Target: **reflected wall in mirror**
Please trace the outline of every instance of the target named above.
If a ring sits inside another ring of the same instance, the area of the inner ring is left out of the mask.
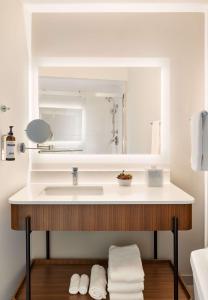
[[[39,117],[47,122],[50,126],[53,133],[53,137],[50,143],[54,145],[54,148],[61,151],[65,149],[71,151],[71,153],[96,154],[160,154],[161,142],[161,67],[114,67],[82,67],[84,68],[76,67],[41,67],[39,70]]]

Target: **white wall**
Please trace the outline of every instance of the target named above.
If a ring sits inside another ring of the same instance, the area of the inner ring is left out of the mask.
[[[136,68],[134,69],[129,69],[128,75],[127,92],[127,154],[151,154],[152,132],[152,127],[151,122],[161,120],[161,68]]]
[[[1,0],[0,5],[0,88],[0,103],[5,104],[11,108],[10,112],[4,113],[0,112],[0,135],[7,133],[9,125],[14,125],[14,132],[18,142],[24,141],[24,131],[28,114],[27,109],[28,98],[27,97],[27,58],[26,43],[24,31],[24,23],[22,7],[19,0]],[[27,155],[17,155],[16,161],[10,162],[0,161],[0,271],[0,299],[5,300],[11,299],[21,279],[24,267],[25,255],[25,243],[24,232],[15,232],[10,229],[10,205],[6,202],[9,196],[25,185],[27,178],[28,162]]]
[[[203,217],[204,193],[203,174],[192,171],[190,165],[190,150],[189,119],[192,113],[203,108],[203,64],[204,46],[203,42],[204,34],[204,19],[203,14],[196,13],[164,14],[112,14],[37,14],[33,20],[33,56],[40,56],[63,57],[72,56],[129,57],[169,57],[171,64],[170,84],[171,94],[171,160],[170,165],[173,182],[196,198],[196,203],[193,207],[193,231],[180,234],[180,271],[186,274],[190,272],[189,260],[190,250],[203,247]],[[77,234],[71,233],[59,233],[52,236],[54,240],[52,253],[56,256],[62,255],[67,256],[106,256],[108,246],[112,243],[123,244],[129,242],[138,241],[141,247],[143,255],[147,257],[151,255],[152,235],[147,233],[143,235],[139,233],[81,233]],[[160,233],[159,238],[160,247],[159,252],[160,257],[170,257],[171,245],[169,241],[171,234]],[[40,247],[36,253],[42,253]]]
[[[102,79],[126,81],[128,76],[128,72],[127,68],[119,67],[121,68],[113,68],[107,67],[103,68],[99,67],[86,67],[82,68],[78,67],[47,67],[40,67],[39,70],[39,76],[52,77],[71,78],[92,79]]]

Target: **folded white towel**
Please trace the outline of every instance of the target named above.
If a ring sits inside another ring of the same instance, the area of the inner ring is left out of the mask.
[[[71,277],[69,289],[69,293],[72,294],[77,294],[79,292],[80,276],[79,274],[73,274]]]
[[[85,274],[82,274],[80,280],[79,288],[79,292],[82,296],[83,295],[87,294],[89,285],[89,276]]]
[[[102,299],[106,299],[107,292],[106,291],[106,283],[107,285],[105,268],[99,265],[94,265],[91,270],[90,286],[89,291],[90,296],[94,299],[98,300]]]
[[[144,282],[136,283],[138,282],[128,282],[130,283],[122,282],[116,282],[108,281],[108,289],[109,293],[139,293],[143,291],[144,289]]]
[[[196,113],[192,116],[191,121],[191,165],[193,170],[197,171],[204,170],[208,170],[208,113],[205,111],[201,111],[203,112]]]
[[[109,280],[115,282],[143,282],[144,280],[144,273],[141,260],[140,253],[139,249],[137,245],[129,245],[131,246],[127,246],[121,247],[111,246],[109,250],[109,255],[108,270]]]
[[[143,293],[131,293],[127,294],[119,293],[121,294],[117,293],[111,293],[110,296],[110,300],[143,300],[144,298]]]

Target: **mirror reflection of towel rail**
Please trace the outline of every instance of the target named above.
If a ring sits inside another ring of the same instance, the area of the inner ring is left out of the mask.
[[[25,143],[21,143],[19,144],[18,145],[18,149],[21,153],[25,153],[27,149],[28,150],[35,150],[46,151],[50,151],[52,150],[51,146],[52,147],[51,145],[43,145],[37,144],[37,147],[26,147]]]
[[[84,150],[82,149],[52,149],[50,150],[46,149],[42,149],[38,152],[41,153],[58,153],[73,152],[81,152]]]
[[[149,123],[151,124],[149,125],[153,125],[153,121]],[[159,123],[161,126],[161,121]]]

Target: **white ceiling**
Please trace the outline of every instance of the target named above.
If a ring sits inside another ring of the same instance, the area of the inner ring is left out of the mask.
[[[184,3],[188,4],[189,3],[199,4],[201,3],[206,4],[204,3],[208,4],[208,0],[132,0],[130,1],[124,0],[82,0],[22,0],[23,3],[42,4],[60,4],[58,5],[69,3],[76,3],[74,4],[81,3],[144,3],[142,4],[149,3],[174,3],[172,4],[178,3],[182,4]]]
[[[36,13],[50,13],[83,12],[93,12],[95,13],[100,12],[104,13],[105,12],[134,12],[175,12],[201,12],[203,13],[208,11],[208,0],[129,0],[89,0],[20,0],[25,4],[29,12]]]

